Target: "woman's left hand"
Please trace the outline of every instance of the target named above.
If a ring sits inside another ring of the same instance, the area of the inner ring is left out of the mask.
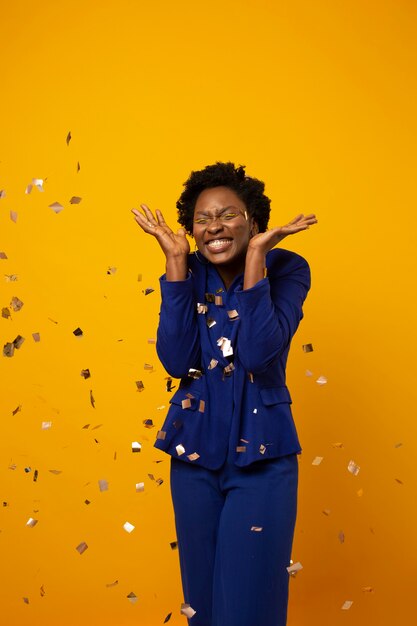
[[[277,227],[255,235],[249,240],[248,250],[259,252],[265,254],[275,246],[287,236],[307,229],[314,224],[318,222],[314,214],[305,215],[301,214],[298,215],[285,225],[280,227]]]

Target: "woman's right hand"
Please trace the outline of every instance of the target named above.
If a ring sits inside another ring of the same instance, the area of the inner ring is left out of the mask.
[[[132,209],[136,221],[142,229],[146,233],[154,236],[158,242],[167,259],[168,260],[181,257],[185,260],[190,251],[190,247],[187,239],[185,229],[179,228],[175,234],[166,223],[161,212],[158,209],[155,211],[156,219],[147,205],[141,203],[145,216],[136,209]]]

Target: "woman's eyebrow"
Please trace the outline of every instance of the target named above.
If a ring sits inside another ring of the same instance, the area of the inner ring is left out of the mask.
[[[217,214],[223,213],[225,211],[230,209],[234,209],[238,210],[238,208],[232,205],[225,207],[218,210]],[[210,214],[203,211],[197,211],[196,214],[204,215],[208,215]]]

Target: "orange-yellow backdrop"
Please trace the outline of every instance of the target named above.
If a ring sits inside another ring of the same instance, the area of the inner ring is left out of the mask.
[[[298,522],[292,558],[304,567],[291,582],[289,626],[388,625],[413,620],[416,577],[416,381],[416,219],[415,215],[416,129],[416,4],[410,0],[316,0],[215,0],[211,2],[110,0],[16,1],[3,6],[1,23],[0,174],[0,224],[1,306],[12,313],[0,320],[2,345],[21,335],[26,339],[12,357],[1,356],[0,488],[1,622],[8,626],[159,625],[172,611],[171,624],[186,624],[179,611],[182,598],[170,500],[167,458],[151,446],[170,399],[154,346],[159,304],[158,277],[163,272],[163,256],[134,222],[130,209],[142,202],[163,209],[169,223],[175,223],[175,202],[190,171],[221,159],[246,164],[248,173],[262,178],[273,201],[272,224],[284,223],[296,213],[316,211],[320,224],[283,245],[306,256],[312,267],[313,287],[305,307],[305,317],[294,340],[288,370],[294,413],[302,443]],[[24,192],[32,178],[44,178],[44,191]],[[361,467],[356,477],[346,469],[351,459]],[[10,307],[13,296],[25,303],[19,312]],[[131,454],[132,440],[142,443],[142,453]],[[58,215],[48,206],[55,201],[65,207]],[[108,480],[108,491],[99,492],[98,480]],[[130,535],[122,528],[126,520],[136,527]],[[75,548],[84,541],[89,547],[81,556]],[[313,343],[314,352],[303,353],[304,343]],[[155,429],[144,428],[144,419],[153,419]],[[87,381],[79,373],[86,367],[92,372]],[[83,198],[78,205],[68,202],[73,195]],[[80,339],[72,333],[79,326],[85,333]],[[144,392],[135,390],[138,379],[144,382]],[[341,608],[346,600],[354,602],[348,611]]]

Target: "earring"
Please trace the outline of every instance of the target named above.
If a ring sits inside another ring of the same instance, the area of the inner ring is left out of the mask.
[[[195,245],[195,249],[194,254],[198,261],[203,265],[208,265],[209,263],[209,262],[204,256],[200,255],[196,244]]]

